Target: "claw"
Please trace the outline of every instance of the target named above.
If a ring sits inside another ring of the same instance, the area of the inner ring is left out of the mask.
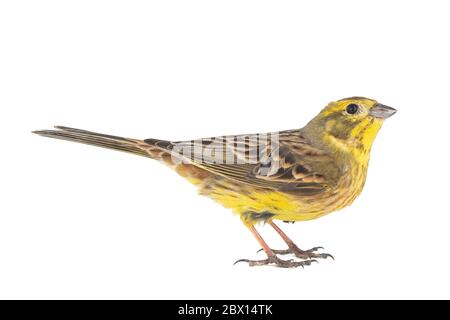
[[[307,252],[315,252],[319,250],[323,250],[325,249],[321,246],[317,246],[319,247],[314,247],[306,251]]]
[[[314,257],[325,259],[330,258],[333,260],[335,260],[334,256],[330,254],[326,253],[321,253],[323,254],[314,254]]]
[[[234,266],[239,263],[242,262],[249,262],[249,260],[247,259],[240,259],[238,260],[233,263],[233,267]]]

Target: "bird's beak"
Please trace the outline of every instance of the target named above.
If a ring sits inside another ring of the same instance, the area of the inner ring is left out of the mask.
[[[370,109],[369,114],[370,115],[377,118],[382,119],[386,119],[393,115],[397,112],[397,110],[391,107],[378,103],[377,103]]]

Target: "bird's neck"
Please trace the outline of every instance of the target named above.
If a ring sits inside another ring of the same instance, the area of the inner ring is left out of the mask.
[[[367,167],[369,161],[371,148],[374,140],[378,132],[381,127],[382,123],[372,123],[369,125],[363,125],[355,127],[345,138],[338,137],[332,130],[328,130],[327,126],[307,126],[301,130],[302,132],[308,140],[317,147],[325,150],[334,155],[338,161],[339,160],[345,163],[352,163],[363,167]]]
[[[371,144],[367,145],[363,144],[360,140],[354,139],[341,140],[330,134],[324,132],[323,139],[324,143],[327,147],[327,149],[333,153],[339,158],[345,161],[349,161],[355,164],[360,165],[366,167],[369,161],[370,156]]]

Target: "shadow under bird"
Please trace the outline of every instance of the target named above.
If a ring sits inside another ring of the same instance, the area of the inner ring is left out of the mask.
[[[333,257],[329,254],[320,252],[321,246],[302,251],[273,221],[291,222],[315,219],[350,205],[361,192],[365,182],[372,144],[385,119],[393,115],[397,111],[372,99],[361,97],[351,97],[330,103],[303,128],[263,134],[224,136],[177,142],[154,139],[138,140],[59,126],[54,130],[33,131],[42,136],[72,141],[131,153],[157,160],[171,167],[180,175],[198,187],[200,194],[207,196],[235,212],[254,236],[268,257],[262,260],[241,259],[236,262],[247,262],[250,266],[271,265],[287,268],[309,265],[321,258]],[[255,225],[260,222],[267,223],[279,234],[287,245],[285,250],[272,250],[256,230]],[[296,259],[285,260],[279,257],[286,254],[294,255]]]

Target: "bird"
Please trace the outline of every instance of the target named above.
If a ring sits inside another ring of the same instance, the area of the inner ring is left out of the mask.
[[[237,214],[245,226],[253,235],[266,255],[264,260],[239,259],[235,262],[245,262],[250,266],[263,266],[267,265],[284,268],[303,267],[321,259],[334,258],[331,254],[319,252],[324,248],[319,247],[303,250],[275,224],[275,220],[291,223],[316,219],[350,205],[361,192],[366,180],[371,148],[376,137],[385,120],[396,113],[396,109],[382,104],[373,99],[356,96],[330,102],[309,122],[302,128],[259,134],[228,135],[190,140],[172,141],[157,139],[133,139],[61,126],[57,126],[50,130],[40,130],[32,132],[41,136],[71,141],[126,152],[156,160],[170,167],[198,188],[199,193],[212,199]],[[256,229],[259,224],[269,224],[285,242],[286,249],[277,250],[270,247]],[[294,259],[285,259],[283,255],[289,255]]]

